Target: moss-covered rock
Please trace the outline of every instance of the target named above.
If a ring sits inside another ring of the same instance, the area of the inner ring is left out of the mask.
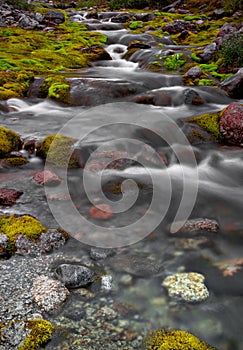
[[[202,341],[192,334],[188,332],[180,330],[160,329],[162,330],[155,330],[150,332],[147,336],[144,342],[143,347],[144,350],[217,350],[206,343]]]
[[[67,80],[62,76],[58,75],[54,75],[46,78],[41,85],[38,93],[38,97],[43,98],[50,98],[66,104],[70,103],[69,102],[69,99],[70,85]]]
[[[50,322],[43,319],[33,319],[35,320],[26,321],[25,327],[30,330],[30,332],[23,342],[17,349],[20,350],[34,350],[38,349],[42,346],[44,345],[51,339],[54,329],[53,325]]]
[[[56,166],[60,167],[64,167],[68,165],[68,167],[77,167],[77,161],[75,155],[72,151],[72,147],[76,140],[73,139],[60,134],[53,134],[46,137],[40,144],[37,150],[37,155],[45,159],[47,158],[48,162]]]
[[[8,72],[0,72],[0,100],[6,100],[10,98],[20,97],[24,97],[26,94],[29,88],[30,84],[34,77],[34,74],[31,72],[22,71],[18,72],[10,71],[6,71]]]
[[[0,233],[7,235],[9,240],[7,250],[11,252],[15,250],[15,243],[19,235],[21,235],[25,237],[34,242],[38,240],[43,232],[47,232],[47,228],[42,225],[38,220],[33,217],[26,215],[19,217],[16,215],[7,216],[5,215],[0,217]]]
[[[222,138],[219,127],[219,124],[222,113],[222,112],[223,111],[211,114],[205,114],[191,118],[189,118],[188,117],[187,122],[193,123],[199,126],[204,129],[209,133],[217,140],[222,140]]]
[[[20,136],[13,131],[10,130],[4,127],[0,126],[0,158],[3,158],[7,156],[10,152],[14,151],[18,151],[21,147],[21,141]]]
[[[25,165],[29,163],[30,162],[26,159],[21,157],[17,157],[15,158],[5,158],[4,161],[4,165],[11,167],[17,167]]]

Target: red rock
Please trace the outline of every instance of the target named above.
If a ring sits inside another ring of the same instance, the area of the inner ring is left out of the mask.
[[[0,205],[13,205],[15,204],[17,199],[23,194],[23,192],[12,189],[1,188],[0,191]]]
[[[126,168],[127,166],[131,166],[133,162],[133,160],[129,159],[128,154],[126,151],[105,151],[101,152],[96,152],[92,159],[85,164],[85,169],[93,172],[97,172],[106,169],[115,169],[122,170]]]
[[[243,146],[243,106],[236,102],[232,102],[223,112],[220,121],[220,131],[224,139],[230,144],[241,146]]]
[[[62,181],[60,177],[51,171],[49,170],[43,170],[45,171],[40,171],[35,174],[33,178],[34,181],[38,184],[42,185],[53,186],[57,185]]]
[[[99,204],[99,205],[91,207],[89,210],[89,214],[93,219],[104,220],[111,218],[114,214],[112,213],[111,208],[108,204]]]

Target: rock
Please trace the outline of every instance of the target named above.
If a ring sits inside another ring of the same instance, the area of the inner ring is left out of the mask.
[[[41,249],[42,253],[50,252],[54,250],[59,249],[65,244],[68,237],[66,233],[66,236],[64,233],[60,232],[56,229],[50,229],[46,232],[41,234],[41,236],[38,242],[39,245]]]
[[[229,96],[233,98],[242,99],[243,97],[243,68],[240,68],[237,73],[223,81],[220,85],[221,89],[225,90],[228,94]]]
[[[235,25],[234,24],[224,23],[224,24],[220,29],[217,37],[215,41],[216,44],[218,49],[221,47],[223,41],[230,37],[231,35],[236,33],[237,31],[237,29]]]
[[[235,275],[240,271],[243,272],[243,258],[235,258],[228,260],[219,262],[214,264],[214,266],[215,266],[222,272],[223,276],[227,277],[231,277]]]
[[[7,253],[7,248],[9,240],[8,239],[7,235],[3,234],[0,233],[0,257],[5,256]]]
[[[208,298],[209,294],[208,290],[204,284],[205,277],[201,274],[193,272],[187,273],[179,273],[172,275],[166,277],[162,283],[162,286],[166,288],[170,297],[174,298],[188,302],[200,302]]]
[[[102,276],[101,279],[101,288],[104,290],[111,290],[112,286],[112,281],[113,279],[111,275],[104,275],[106,276]]]
[[[217,48],[217,46],[215,42],[213,43],[212,43],[208,45],[204,48],[203,53],[199,54],[199,55],[201,58],[204,64],[205,63],[206,63],[211,60],[216,52]]]
[[[195,29],[195,24],[181,20],[175,20],[173,23],[169,23],[165,24],[162,28],[163,31],[167,31],[170,34],[176,34],[180,33],[185,30],[187,30],[191,31]]]
[[[225,140],[230,144],[234,145],[243,146],[243,106],[236,102],[232,102],[222,113],[220,120],[220,132]]]
[[[36,27],[38,27],[39,23],[38,21],[25,14],[22,14],[18,22],[19,26],[24,29],[32,29]]]
[[[40,185],[51,186],[57,186],[62,180],[60,177],[53,172],[49,170],[45,170],[43,171],[39,171],[34,175],[33,179],[36,183]]]
[[[125,23],[131,20],[132,16],[132,14],[126,13],[122,13],[118,14],[118,15],[111,18],[111,22],[118,23]]]
[[[183,81],[186,83],[189,79],[193,80],[197,79],[201,79],[200,78],[203,74],[203,73],[200,67],[193,67],[189,69],[183,76]]]
[[[56,310],[60,308],[68,297],[69,293],[68,289],[59,281],[43,275],[41,275],[34,280],[31,290],[32,297],[34,301],[43,311],[48,312]]]
[[[131,159],[129,159],[129,154],[125,151],[104,151],[100,152],[95,152],[92,156],[91,160],[88,161],[85,165],[85,170],[87,170],[93,172],[97,172],[101,171],[105,169],[110,169],[123,170],[133,165],[134,161]]]
[[[59,11],[49,10],[48,10],[45,15],[43,20],[48,24],[51,23],[59,24],[64,22],[65,21],[65,17],[63,13]]]
[[[157,106],[172,106],[173,104],[172,97],[167,94],[163,92],[157,91],[151,91],[148,93],[146,93],[138,95],[134,98],[134,102],[141,104],[149,104]]]
[[[142,49],[147,49],[151,48],[151,45],[148,44],[142,41],[138,40],[134,40],[128,44],[127,50],[135,48]]]
[[[213,11],[212,16],[213,19],[219,19],[224,17],[228,15],[228,11],[227,13],[224,9],[217,9]]]
[[[13,131],[1,126],[0,127],[0,158],[3,158],[10,154],[13,151],[18,151],[21,147],[22,143],[20,138],[18,134],[17,134]]]
[[[18,191],[13,189],[1,188],[0,189],[0,205],[6,205],[11,206],[15,204],[17,200],[23,193],[22,191]]]
[[[90,269],[84,266],[80,265],[64,264],[60,264],[56,269],[56,274],[57,278],[69,288],[77,288],[85,286],[95,281],[95,276],[94,272]]]
[[[102,60],[112,60],[111,56],[110,55],[103,47],[97,46],[90,46],[92,47],[83,48],[81,49],[81,53],[86,55],[87,57],[87,54],[90,62]]]
[[[218,232],[219,228],[219,225],[217,221],[215,220],[204,218],[195,218],[197,219],[193,219],[187,220],[185,224],[176,232],[177,234],[184,233],[188,233],[207,232],[211,232],[215,233]],[[180,225],[180,221],[178,224]],[[175,222],[174,225],[176,224]]]
[[[88,212],[89,212],[90,217],[97,220],[106,220],[112,218],[114,215],[111,209],[110,205],[106,204],[99,204],[96,206],[94,206],[90,208]]]
[[[115,250],[113,249],[109,249],[94,247],[92,247],[90,251],[90,257],[94,260],[101,260],[106,259],[106,258],[114,255],[115,254]]]
[[[37,243],[36,243],[32,241],[26,237],[22,235],[19,235],[16,240],[15,245],[16,249],[16,253],[20,255],[27,256],[25,255],[33,256],[37,256],[41,254],[41,250]]]
[[[205,100],[202,99],[198,92],[192,89],[186,89],[183,91],[184,97],[184,103],[190,105],[200,105],[205,103]]]

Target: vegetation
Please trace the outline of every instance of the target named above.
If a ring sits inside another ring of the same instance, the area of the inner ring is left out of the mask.
[[[5,216],[0,217],[0,232],[8,236],[9,241],[7,249],[10,253],[15,250],[15,243],[19,235],[21,235],[27,238],[32,241],[36,242],[40,237],[43,232],[47,232],[47,228],[42,225],[38,220],[30,216],[26,215],[19,217],[17,215]]]
[[[219,54],[222,59],[223,63],[226,67],[231,69],[235,67],[239,67],[243,66],[243,37],[242,33],[238,34],[234,34],[230,36],[230,37],[223,41],[221,49]]]
[[[35,350],[46,344],[47,342],[52,336],[54,328],[52,324],[50,322],[43,319],[36,319],[34,320],[26,321],[26,323],[25,327],[30,330],[30,331],[29,335],[25,338],[24,342],[18,347],[18,350]]]
[[[72,147],[75,142],[75,140],[69,137],[59,134],[53,134],[48,136],[40,143],[40,147],[38,148],[37,155],[45,159],[47,158],[47,161],[52,164],[59,167],[77,167],[77,161],[74,154],[73,155]]]
[[[0,125],[0,158],[4,158],[6,156],[12,151],[17,151],[20,149],[21,145],[21,140],[18,134],[4,127],[1,127]]]
[[[207,131],[217,140],[221,140],[222,137],[221,136],[219,128],[219,124],[222,112],[222,111],[217,113],[211,114],[205,114],[191,118],[187,119],[188,122],[193,123],[199,126]]]
[[[162,329],[160,330],[155,330],[149,333],[146,338],[144,344],[143,349],[148,350],[217,350],[210,346],[203,341],[200,340],[192,334],[181,330],[176,330]]]

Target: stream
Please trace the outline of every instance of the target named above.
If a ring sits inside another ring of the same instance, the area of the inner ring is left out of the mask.
[[[187,330],[220,350],[243,350],[242,318],[243,308],[243,287],[242,272],[228,278],[213,264],[223,261],[242,258],[243,202],[242,189],[243,157],[241,148],[223,146],[216,142],[210,141],[191,145],[187,139],[188,127],[185,118],[221,110],[233,101],[218,89],[206,87],[195,87],[189,89],[199,94],[206,102],[200,105],[186,104],[188,87],[183,86],[179,75],[154,73],[144,69],[144,63],[152,62],[159,48],[155,45],[150,48],[138,51],[128,60],[122,58],[131,40],[141,40],[151,44],[150,34],[131,34],[119,24],[111,22],[112,13],[100,13],[98,20],[86,19],[86,12],[77,12],[73,20],[87,23],[89,30],[98,30],[108,37],[106,49],[113,60],[95,62],[92,67],[74,73],[62,72],[68,79],[73,80],[72,95],[79,94],[82,87],[84,103],[70,107],[58,104],[48,99],[40,99],[35,96],[36,80],[28,99],[12,99],[7,101],[10,112],[0,112],[1,125],[17,132],[26,141],[35,139],[39,141],[49,134],[60,133],[76,139],[75,149],[82,150],[88,160],[96,162],[102,152],[114,152],[114,161],[120,158],[119,152],[123,152],[127,160],[124,164],[109,168],[103,165],[98,171],[86,171],[82,169],[55,169],[56,173],[65,180],[63,185],[54,188],[38,186],[30,179],[37,170],[47,169],[42,160],[34,154],[28,156],[29,164],[24,167],[1,169],[0,176],[1,186],[25,192],[12,208],[0,207],[0,213],[11,214],[29,214],[39,219],[47,228],[60,226],[73,236],[61,250],[65,262],[78,262],[90,264],[90,247],[112,248],[115,253],[103,260],[98,260],[94,263],[112,277],[111,289],[102,288],[97,282],[87,291],[74,289],[68,302],[60,312],[47,316],[59,329],[45,349],[67,350],[78,349],[139,349],[142,339],[148,330],[166,327]],[[200,303],[188,303],[170,299],[161,284],[165,277],[179,271],[191,271],[203,273],[209,292],[209,298]],[[200,233],[192,243],[193,235],[172,234],[169,227],[174,222],[185,221],[192,218],[205,218],[215,220],[219,223],[219,232]],[[133,98],[134,88],[137,94],[154,91],[164,92],[170,100],[170,104],[156,105],[135,103]],[[89,207],[97,203],[107,203],[115,215],[106,220],[95,220],[88,216]],[[67,201],[49,199],[62,194],[67,190],[76,209]],[[124,192],[114,190],[121,182],[124,186]],[[166,49],[178,50],[168,42]]]

